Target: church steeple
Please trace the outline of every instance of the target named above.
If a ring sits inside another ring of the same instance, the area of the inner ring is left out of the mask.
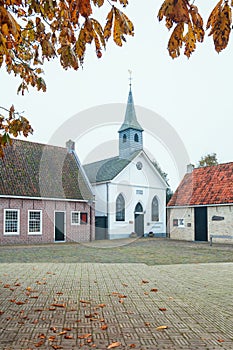
[[[119,156],[123,158],[127,158],[131,155],[136,151],[143,149],[143,140],[142,135],[143,129],[140,125],[137,120],[134,104],[131,86],[131,77],[130,79],[130,88],[124,121],[119,130]]]

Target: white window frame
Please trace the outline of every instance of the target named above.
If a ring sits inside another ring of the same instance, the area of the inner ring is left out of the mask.
[[[42,235],[42,210],[30,210],[32,209],[28,210],[28,235]],[[30,212],[31,212],[40,212],[40,231],[32,232],[29,231],[30,214]]]
[[[4,235],[19,235],[20,233],[20,210],[18,209],[4,209]],[[17,212],[17,231],[15,232],[6,232],[6,212],[9,212],[7,211],[16,212]]]
[[[71,211],[71,225],[77,225],[75,226],[80,225],[80,211]],[[73,219],[72,215],[73,213],[77,213],[78,215],[78,223],[74,222],[73,223]]]

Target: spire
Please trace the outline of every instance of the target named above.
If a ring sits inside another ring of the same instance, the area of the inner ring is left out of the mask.
[[[136,130],[143,131],[142,127],[140,125],[137,120],[136,113],[135,111],[133,98],[131,86],[132,84],[131,71],[129,71],[130,73],[130,85],[129,83],[130,88],[129,92],[127,105],[124,122],[118,132],[120,132],[131,128]]]

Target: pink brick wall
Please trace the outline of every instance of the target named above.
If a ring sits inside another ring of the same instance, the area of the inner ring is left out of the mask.
[[[67,242],[71,241],[80,242],[90,241],[95,239],[95,210],[94,206],[90,207],[87,203],[82,202],[60,201],[41,200],[23,199],[18,199],[0,198],[0,244],[18,244],[51,243],[55,242],[55,235],[54,220],[56,211],[60,211],[65,213],[65,241]],[[20,230],[19,234],[4,234],[4,209],[19,209],[20,213]],[[28,234],[28,210],[42,210],[42,234]],[[71,225],[71,212],[74,211],[86,212],[88,215],[88,223],[81,225]]]

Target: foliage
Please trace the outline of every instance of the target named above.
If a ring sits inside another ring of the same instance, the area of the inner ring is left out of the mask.
[[[102,56],[101,50],[106,47],[107,40],[113,35],[113,40],[118,46],[122,46],[122,42],[126,40],[125,36],[129,35],[134,36],[134,31],[133,24],[126,15],[115,6],[111,4],[118,1],[124,8],[127,4],[128,0],[114,0],[110,1],[100,0],[63,0],[59,1],[55,0],[0,0],[0,68],[5,67],[7,72],[15,75],[21,78],[21,82],[18,88],[18,93],[24,94],[29,86],[35,87],[39,90],[46,91],[46,85],[42,76],[43,72],[42,67],[45,59],[49,61],[53,58],[59,57],[61,66],[65,69],[72,68],[76,70],[83,65],[87,44],[94,44],[94,49],[98,58]],[[1,116],[0,137],[0,156],[3,156],[3,148],[10,139],[9,135],[12,134],[17,137],[21,131],[26,137],[32,130],[25,118],[20,117],[13,119],[14,109],[11,108],[9,117]],[[105,28],[92,16],[93,6],[100,7],[105,3],[110,4],[110,11],[107,16]]]
[[[162,5],[157,16],[160,22],[165,17],[166,27],[170,30],[175,24],[175,26],[168,43],[168,47],[169,55],[173,58],[180,56],[180,50],[184,45],[184,53],[188,58],[195,51],[197,42],[203,42],[205,33],[203,20],[197,7],[192,4],[189,0],[165,0]],[[218,53],[227,47],[231,30],[232,16],[232,10],[233,2],[230,6],[227,0],[220,0],[211,13],[207,21],[206,30],[210,29],[209,36],[213,37],[215,49]]]
[[[201,157],[201,160],[199,160],[197,168],[198,167],[213,166],[218,164],[218,162],[217,158],[216,153],[211,153],[213,154],[208,154],[204,156]]]
[[[106,43],[112,35],[115,44],[121,47],[127,36],[134,36],[134,26],[130,19],[117,7],[121,6],[125,8],[128,4],[128,0],[0,0],[0,68],[5,67],[7,72],[20,78],[21,82],[18,88],[18,93],[24,94],[29,86],[35,87],[39,90],[46,91],[46,85],[44,80],[42,67],[45,60],[49,61],[54,58],[59,58],[61,66],[65,69],[72,68],[76,70],[83,65],[87,46],[93,44],[95,53],[99,59],[102,55],[102,50],[106,48]],[[165,18],[166,26],[169,30],[174,27],[168,43],[168,50],[171,58],[179,57],[181,48],[184,47],[184,53],[188,58],[195,51],[197,42],[202,42],[205,34],[203,20],[196,6],[189,0],[165,0],[158,13],[159,22]],[[210,14],[206,28],[210,30],[209,34],[213,39],[216,51],[220,52],[227,47],[231,30],[232,14],[232,2],[229,6],[228,0],[220,0]],[[106,5],[108,12],[103,27],[98,20],[92,17],[95,7],[97,9]],[[0,132],[3,138],[8,138],[9,134],[4,133],[5,128],[1,128]],[[6,142],[0,138],[0,151],[2,152],[1,146]]]
[[[4,156],[4,152],[3,149],[7,144],[8,143],[12,144],[11,143],[10,135],[16,137],[22,134],[27,138],[28,134],[33,132],[32,128],[27,119],[15,111],[13,104],[9,110],[7,110],[1,106],[0,109],[4,110],[7,114],[7,117],[3,115],[0,112],[0,132],[1,130],[0,139],[0,158]]]

